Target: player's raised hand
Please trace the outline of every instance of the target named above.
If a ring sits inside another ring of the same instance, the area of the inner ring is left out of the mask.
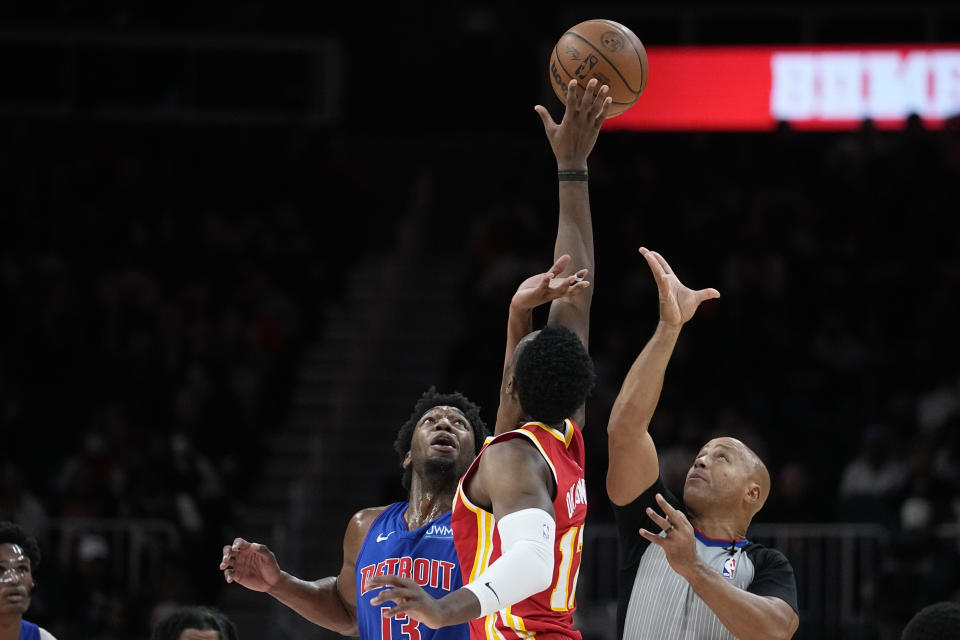
[[[682,325],[693,317],[700,304],[706,300],[720,297],[720,293],[715,288],[709,288],[698,290],[693,290],[685,286],[676,276],[664,258],[658,253],[641,247],[640,252],[646,260],[656,280],[659,295],[660,321],[670,325]]]
[[[575,296],[588,287],[590,283],[584,279],[587,274],[587,269],[582,269],[574,274],[564,277],[560,276],[569,264],[570,256],[566,254],[560,256],[551,268],[546,272],[529,277],[520,284],[511,301],[511,306],[518,310],[529,310],[558,298]]]
[[[534,107],[541,119],[547,136],[558,163],[558,169],[585,170],[587,158],[592,151],[612,100],[608,95],[609,87],[605,84],[601,85],[594,77],[587,83],[582,99],[577,92],[577,79],[572,79],[569,83],[567,89],[565,113],[560,123],[556,123],[545,107],[539,104]]]
[[[251,590],[262,592],[268,592],[280,579],[282,574],[275,556],[265,544],[251,543],[241,538],[236,538],[232,545],[224,545],[220,568],[224,573],[224,577],[227,583],[236,582]]]

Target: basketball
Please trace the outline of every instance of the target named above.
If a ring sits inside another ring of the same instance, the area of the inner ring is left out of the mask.
[[[595,77],[600,84],[607,84],[612,101],[606,117],[613,117],[623,113],[635,104],[646,86],[649,68],[647,53],[639,38],[628,28],[622,24],[606,19],[592,19],[580,23],[568,29],[558,40],[551,53],[549,68],[550,82],[558,98],[565,104],[567,87],[571,79],[577,79],[579,96],[583,95],[587,82]]]

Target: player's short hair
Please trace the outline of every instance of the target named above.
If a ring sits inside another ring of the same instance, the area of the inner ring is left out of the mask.
[[[549,424],[554,424],[572,416],[578,408],[583,405],[596,383],[596,376],[592,359],[578,336],[572,330],[560,325],[546,325],[537,335],[518,346],[513,372],[514,383],[520,404],[525,413],[534,420]]]
[[[35,572],[41,560],[41,555],[39,545],[35,537],[31,536],[27,531],[17,524],[10,521],[0,521],[0,544],[14,544],[20,546],[26,555],[30,560],[31,572]]]
[[[202,631],[213,630],[217,631],[221,640],[238,640],[238,635],[235,625],[226,615],[214,607],[204,606],[183,606],[176,609],[165,617],[155,626],[151,635],[151,640],[178,640],[183,630],[192,629]]]
[[[486,425],[480,415],[480,407],[459,392],[444,394],[437,391],[434,385],[427,389],[416,403],[408,419],[400,428],[394,444],[394,450],[400,455],[401,465],[410,448],[415,427],[424,414],[431,409],[438,406],[453,406],[462,412],[470,424],[474,434],[475,453],[481,448],[489,433]],[[409,490],[412,476],[412,469],[408,466],[404,471],[401,481],[403,488]]]
[[[960,603],[949,601],[942,601],[927,606],[917,612],[906,625],[901,636],[901,640],[930,640],[954,637],[960,627]]]

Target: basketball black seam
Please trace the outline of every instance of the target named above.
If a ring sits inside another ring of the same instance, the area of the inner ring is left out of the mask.
[[[647,78],[644,72],[643,57],[637,49],[632,43],[631,39],[625,36],[624,39],[629,42],[631,47],[634,51],[638,58],[638,62],[640,62],[641,76],[641,81],[639,93],[643,91]],[[597,19],[598,22],[602,22],[608,24],[613,29],[622,34],[621,25],[612,21],[604,19]]]
[[[582,36],[569,30],[565,35],[572,35],[583,41],[585,43],[590,45],[592,49],[598,53],[617,74],[631,93],[633,93],[639,96],[641,90],[634,90],[627,80],[622,75],[616,65],[615,65],[597,48],[595,44],[587,40]],[[642,59],[639,58],[639,54],[631,42],[631,47],[638,56],[638,60],[641,64],[641,76],[643,76],[643,70]],[[643,77],[642,77],[640,86],[643,87]],[[624,40],[628,40],[625,36]],[[567,72],[572,78],[573,76]]]

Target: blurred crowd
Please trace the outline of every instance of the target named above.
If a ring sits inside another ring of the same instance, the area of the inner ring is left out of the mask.
[[[45,558],[31,616],[62,640],[135,637],[172,605],[213,601],[222,581],[213,563],[223,541],[231,537],[262,465],[269,434],[280,429],[288,412],[301,349],[322,327],[321,308],[342,296],[341,277],[366,252],[340,220],[357,173],[348,155],[307,136],[247,136],[244,141],[218,130],[163,131],[151,126],[90,127],[23,122],[4,127],[0,156],[4,208],[0,245],[0,423],[0,519],[11,519],[38,536]],[[139,523],[138,538],[95,523],[120,518]],[[330,197],[309,176],[315,172],[341,184],[343,196]],[[137,584],[128,573],[133,565],[142,568]]]

